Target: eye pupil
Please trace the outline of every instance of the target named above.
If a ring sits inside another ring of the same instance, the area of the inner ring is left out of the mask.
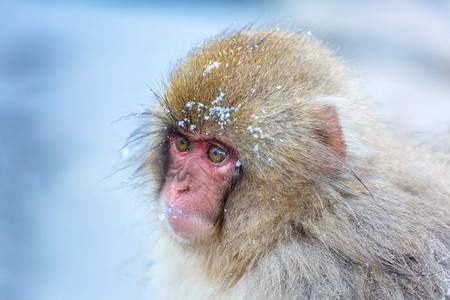
[[[176,137],[175,144],[177,150],[181,152],[188,151],[189,149],[189,141],[185,138],[184,137],[179,135],[179,136]]]
[[[213,145],[209,148],[208,153],[208,158],[214,163],[220,163],[224,161],[226,159],[227,155],[227,154],[224,149],[214,145]]]

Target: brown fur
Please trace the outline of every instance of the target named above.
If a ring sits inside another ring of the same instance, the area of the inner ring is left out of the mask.
[[[449,297],[449,242],[450,159],[448,153],[434,153],[425,147],[410,146],[404,141],[393,137],[374,119],[366,102],[353,83],[351,75],[329,50],[305,35],[269,29],[265,30],[245,30],[220,36],[202,48],[196,49],[175,70],[159,102],[161,107],[152,112],[153,147],[147,154],[144,165],[160,188],[164,181],[167,159],[168,131],[189,131],[192,124],[196,133],[226,136],[229,143],[237,152],[241,164],[241,176],[230,196],[216,234],[209,241],[186,243],[178,240],[169,233],[160,222],[156,222],[152,272],[151,276],[160,298],[225,299],[324,299],[333,298],[356,299],[436,299]]]

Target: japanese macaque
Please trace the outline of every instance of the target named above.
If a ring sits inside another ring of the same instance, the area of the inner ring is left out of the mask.
[[[450,295],[450,170],[450,156],[426,146],[418,146],[396,137],[373,117],[370,107],[355,85],[351,74],[329,50],[305,34],[273,29],[245,29],[237,32],[224,34],[192,52],[173,72],[153,111],[147,114],[151,120],[148,126],[151,148],[147,150],[142,168],[146,170],[155,186],[155,229],[153,233],[151,277],[157,298],[169,299],[447,299]]]

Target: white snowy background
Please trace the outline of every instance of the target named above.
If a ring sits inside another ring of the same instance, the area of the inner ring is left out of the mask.
[[[115,173],[122,154],[120,150],[134,125],[132,121],[115,121],[150,104],[152,98],[147,94],[148,87],[158,87],[176,62],[193,46],[227,28],[238,28],[252,22],[308,30],[335,50],[358,73],[363,88],[376,107],[378,114],[393,125],[427,136],[442,132],[449,140],[450,124],[450,0],[400,1],[267,1],[105,1],[42,1],[0,0],[0,299],[10,300],[33,299],[151,299],[151,288],[146,285],[147,237],[152,226],[145,221],[149,208],[144,191],[125,185],[128,173]]]

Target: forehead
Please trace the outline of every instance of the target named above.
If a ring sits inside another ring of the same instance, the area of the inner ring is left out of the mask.
[[[211,143],[216,142],[229,147],[233,147],[232,137],[229,136],[225,134],[219,134],[208,132],[202,132],[200,131],[196,132],[192,131],[188,131],[183,128],[177,128],[179,129],[174,129],[174,130],[171,135],[171,138],[175,138],[177,134],[180,134],[191,142],[209,142]]]

